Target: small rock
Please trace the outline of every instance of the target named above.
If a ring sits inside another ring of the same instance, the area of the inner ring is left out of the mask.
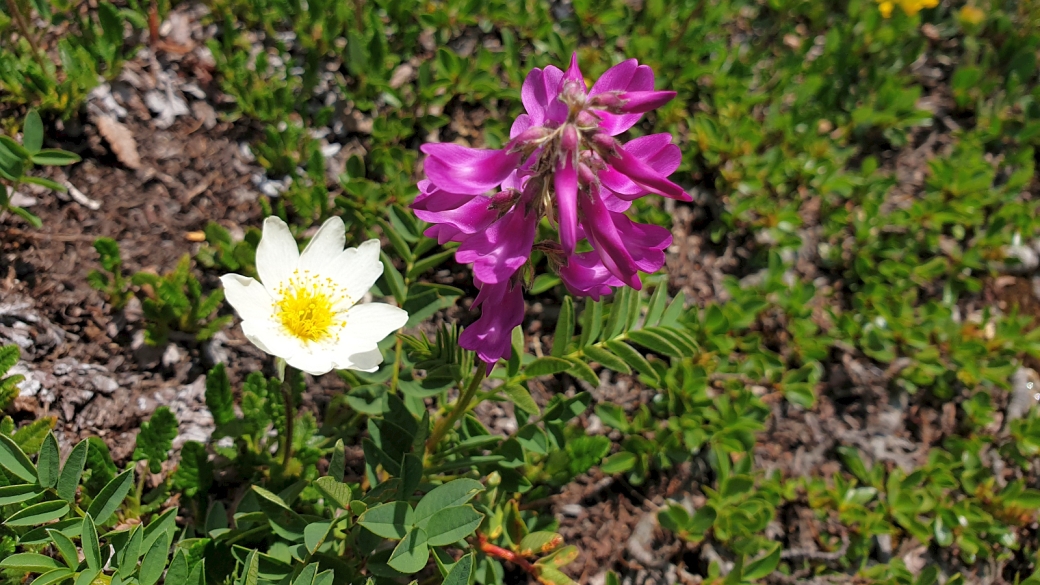
[[[1011,376],[1011,396],[1006,411],[1006,421],[1010,422],[1012,420],[1024,417],[1031,408],[1040,404],[1040,375],[1033,369],[1026,367],[1021,367]]]

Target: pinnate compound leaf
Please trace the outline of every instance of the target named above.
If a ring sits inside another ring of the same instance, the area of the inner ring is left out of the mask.
[[[0,375],[6,374],[20,359],[20,350],[18,346],[14,345],[0,346]]]
[[[177,436],[178,428],[178,422],[172,411],[167,406],[160,406],[154,412],[149,420],[141,423],[141,429],[137,436],[135,449],[132,456],[134,461],[147,460],[150,473],[160,473],[162,462],[166,460],[169,451],[172,447],[172,441]]]
[[[384,538],[393,539],[402,539],[407,534],[409,529],[415,524],[415,514],[408,503],[399,501],[380,505],[369,509],[358,518],[358,523],[373,533]]]
[[[70,502],[74,501],[75,496],[87,457],[88,445],[87,441],[83,440],[76,444],[70,453],[65,462],[58,479],[57,486],[58,495],[64,500]]]
[[[403,573],[409,574],[418,572],[426,566],[430,556],[426,533],[420,528],[412,528],[404,537],[395,548],[387,562],[390,567]]]
[[[433,546],[444,546],[452,544],[473,533],[483,520],[484,515],[478,512],[470,505],[463,505],[443,509],[435,513],[428,521],[425,528],[429,544]]]
[[[8,517],[4,524],[11,527],[28,526],[33,526],[46,523],[62,517],[69,511],[69,504],[63,501],[49,501],[32,505],[22,509]]]
[[[87,511],[90,516],[96,519],[97,524],[104,525],[109,520],[128,494],[134,480],[133,469],[125,471],[114,478],[101,490],[91,503]]]
[[[35,482],[38,480],[35,467],[30,460],[18,445],[15,440],[0,432],[0,467],[2,467],[16,476],[28,482]]]
[[[454,480],[433,489],[420,500],[416,507],[414,515],[414,523],[422,528],[436,512],[446,508],[463,505],[485,489],[481,483],[475,480],[467,478]]]
[[[236,418],[233,409],[234,401],[231,391],[230,383],[223,364],[218,364],[208,372],[206,380],[205,400],[217,426],[226,425]]]

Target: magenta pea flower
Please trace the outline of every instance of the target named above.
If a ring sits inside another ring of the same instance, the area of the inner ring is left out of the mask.
[[[640,288],[639,272],[654,272],[662,266],[672,237],[666,228],[636,223],[623,214],[635,199],[652,194],[690,202],[687,192],[668,178],[679,166],[682,156],[668,134],[654,134],[623,143],[615,137],[635,125],[643,114],[672,100],[675,92],[654,90],[653,70],[630,59],[611,68],[588,89],[574,55],[567,71],[551,66],[529,72],[520,95],[526,112],[515,119],[507,145],[501,150],[474,149],[454,144],[425,144],[424,180],[419,183],[420,194],[412,205],[419,218],[433,224],[425,233],[441,242],[460,241],[455,260],[472,265],[480,293],[474,306],[482,309],[482,315],[459,339],[464,348],[473,349],[489,364],[510,355],[510,330],[524,319],[520,271],[534,248],[544,252],[572,295],[598,298],[623,285]],[[558,240],[534,242],[541,217],[548,217],[558,231]],[[578,252],[581,241],[587,241],[592,251]]]

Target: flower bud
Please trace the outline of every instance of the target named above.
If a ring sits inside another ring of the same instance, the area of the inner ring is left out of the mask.
[[[591,139],[591,143],[594,149],[598,151],[600,155],[607,159],[612,159],[617,157],[620,149],[620,144],[611,136],[604,132],[596,132]]]
[[[581,128],[590,129],[599,127],[602,119],[593,112],[588,110],[583,110],[578,113],[575,119],[576,125]]]
[[[590,167],[583,163],[579,163],[577,171],[579,182],[584,185],[589,186],[598,184],[598,179],[596,175]]]
[[[564,153],[574,153],[578,149],[580,137],[577,128],[572,124],[568,124],[563,127],[560,142],[560,150]]]
[[[572,111],[584,107],[587,97],[585,89],[582,83],[578,81],[569,79],[564,81],[560,96],[560,100],[571,108]]]
[[[512,209],[516,202],[520,199],[521,193],[514,189],[506,189],[496,194],[491,197],[488,206],[488,210],[495,210],[500,216]]]
[[[591,97],[589,101],[589,107],[594,109],[601,110],[616,114],[621,113],[621,108],[624,104],[619,91],[612,91],[598,94]]]
[[[623,113],[644,113],[655,109],[662,106],[670,101],[676,96],[676,92],[672,91],[637,91],[635,92],[625,92],[619,97],[623,101],[619,110]]]
[[[512,152],[522,152],[529,153],[541,145],[541,144],[550,134],[550,130],[542,126],[534,126],[522,132],[510,141],[508,149]]]

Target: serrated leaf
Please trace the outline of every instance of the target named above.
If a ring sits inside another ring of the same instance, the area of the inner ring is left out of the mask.
[[[210,370],[206,379],[205,400],[217,426],[225,425],[231,422],[235,417],[233,406],[234,402],[224,364],[218,364]]]
[[[511,384],[503,386],[502,391],[511,402],[519,409],[531,415],[537,415],[541,412],[538,406],[527,389],[518,384]]]
[[[415,515],[410,505],[406,502],[399,501],[383,504],[369,509],[358,518],[358,523],[373,533],[384,538],[393,539],[402,539],[408,532],[409,528],[415,524]]]
[[[14,345],[0,346],[0,375],[6,374],[20,359],[20,350],[18,346]]]
[[[120,474],[110,481],[98,494],[91,503],[87,511],[90,516],[96,519],[96,523],[104,526],[122,503],[129,492],[134,478],[132,468]]]
[[[395,548],[387,562],[390,567],[403,573],[410,574],[418,572],[425,567],[429,559],[429,550],[426,533],[420,528],[413,528],[402,539]]]
[[[149,420],[141,423],[141,427],[136,439],[136,445],[132,455],[133,461],[147,460],[150,472],[154,474],[161,472],[161,465],[167,458],[173,439],[178,435],[178,422],[172,411],[166,406],[160,406],[153,413]]]
[[[566,296],[563,301],[556,327],[551,352],[551,356],[559,358],[565,356],[567,347],[573,336],[575,324],[573,302],[571,296]]]
[[[571,363],[564,359],[548,356],[536,359],[526,366],[524,370],[525,375],[530,378],[549,375],[553,375],[565,371],[571,367]]]
[[[426,522],[438,511],[446,508],[463,505],[485,489],[481,483],[475,480],[467,478],[454,480],[433,489],[420,500],[415,509],[414,520],[415,524],[421,527],[425,526]]]
[[[485,515],[477,512],[471,505],[463,505],[443,509],[434,514],[427,523],[425,528],[429,544],[433,546],[446,546],[454,543],[472,534],[480,524]]]
[[[0,432],[0,466],[25,481],[34,483],[38,480],[35,467],[26,455],[13,439]]]
[[[37,463],[37,472],[40,485],[45,488],[50,488],[55,486],[57,482],[60,470],[60,462],[58,445],[53,433],[48,433],[41,448]]]
[[[57,494],[64,500],[71,503],[75,500],[75,496],[87,457],[88,445],[88,441],[84,440],[76,444],[70,453],[65,462],[58,479],[57,486]]]
[[[22,450],[27,453],[36,453],[41,448],[46,437],[52,430],[56,422],[56,417],[41,417],[28,424],[21,427],[10,436]]]
[[[60,518],[69,512],[69,504],[63,501],[49,501],[32,505],[22,509],[8,517],[4,524],[11,527],[28,526],[32,526],[49,522]]]

